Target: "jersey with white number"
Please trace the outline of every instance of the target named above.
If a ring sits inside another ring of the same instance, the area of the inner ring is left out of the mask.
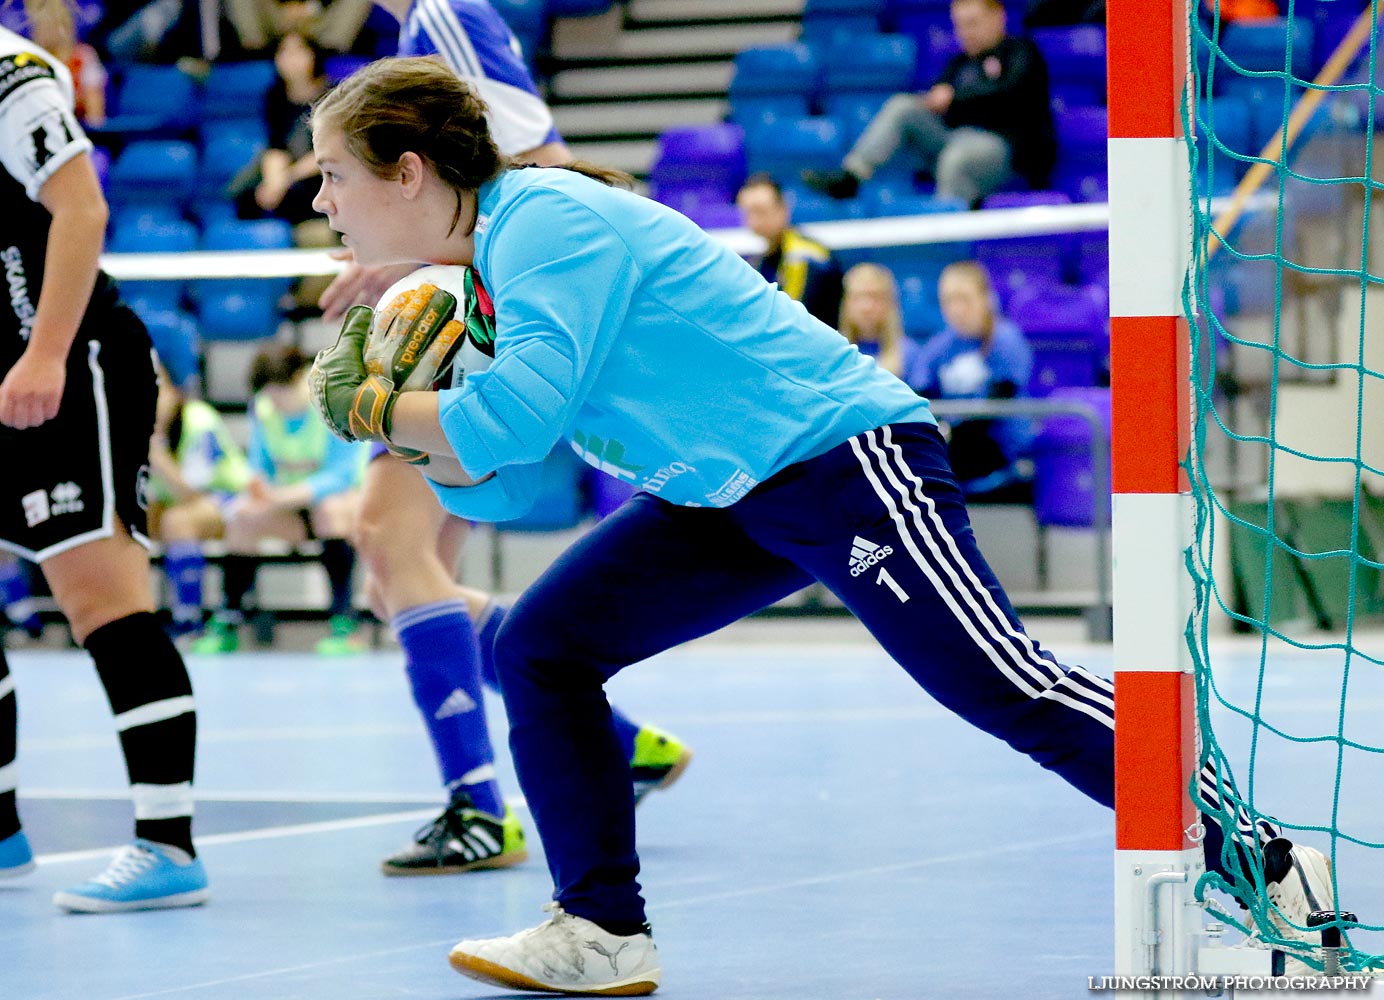
[[[22,353],[32,325],[42,283],[51,215],[37,200],[42,186],[59,168],[77,156],[89,153],[92,146],[73,116],[73,84],[67,68],[59,60],[16,33],[0,27],[0,161],[5,169],[0,174],[0,261],[5,277],[5,302],[0,307],[0,372],[8,369]],[[100,339],[101,317],[117,302],[114,286],[108,277],[100,273],[77,342],[84,346],[89,339]]]
[[[501,153],[514,156],[560,140],[551,111],[544,102],[523,59],[519,43],[497,11],[485,0],[415,0],[401,27],[398,50],[400,56],[439,55],[455,73],[474,87],[489,108],[492,135]]]

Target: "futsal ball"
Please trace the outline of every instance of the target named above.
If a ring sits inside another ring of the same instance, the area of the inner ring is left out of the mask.
[[[464,322],[467,294],[465,283],[466,267],[459,265],[428,265],[415,270],[389,287],[379,299],[375,308],[375,319],[366,345],[365,356],[367,366],[382,373],[392,366],[397,372],[401,362],[418,365],[397,387],[398,391],[430,390],[460,385],[467,366],[457,358],[466,341]],[[423,343],[415,344],[403,342],[403,330],[413,318],[397,316],[400,306],[396,301],[410,292],[424,290],[426,286],[431,286],[454,295],[457,304],[454,316],[435,328]],[[424,352],[424,358],[419,363],[409,354],[414,351]]]

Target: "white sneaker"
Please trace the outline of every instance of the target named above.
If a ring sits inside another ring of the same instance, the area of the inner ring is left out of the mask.
[[[548,922],[508,937],[461,941],[450,951],[449,962],[458,972],[475,980],[511,988],[569,994],[611,996],[642,996],[652,993],[659,984],[661,971],[656,948],[650,934],[619,936],[609,933],[587,919],[565,913],[556,903],[544,906],[555,914]]]
[[[1264,847],[1266,866],[1272,873],[1273,867],[1287,867],[1279,880],[1266,882],[1268,902],[1267,914],[1270,925],[1264,936],[1271,941],[1276,939],[1286,943],[1287,974],[1319,974],[1318,970],[1301,961],[1290,948],[1295,944],[1319,964],[1321,959],[1321,935],[1319,930],[1301,929],[1306,926],[1309,914],[1317,910],[1335,911],[1330,859],[1314,848],[1279,838]]]

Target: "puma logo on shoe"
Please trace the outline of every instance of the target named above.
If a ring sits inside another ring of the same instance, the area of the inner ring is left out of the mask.
[[[609,951],[600,943],[594,940],[587,940],[585,944],[610,962],[613,974],[618,974],[617,958],[623,950],[629,946],[629,941],[622,942],[620,945],[613,953]]]

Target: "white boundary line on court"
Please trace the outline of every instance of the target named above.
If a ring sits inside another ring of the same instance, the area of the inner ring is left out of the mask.
[[[445,795],[441,791],[429,794],[414,792],[391,793],[327,792],[262,792],[235,790],[209,790],[195,789],[196,802],[257,802],[327,804],[338,803],[347,805],[388,803],[425,805],[434,802],[440,809]],[[129,789],[78,789],[38,788],[20,790],[20,799],[48,800],[130,800]]]
[[[659,911],[787,890],[855,878],[894,874],[898,872],[982,859],[1000,854],[1022,853],[1112,836],[1112,826],[1042,840],[1034,840],[992,848],[974,850],[898,864],[848,870],[802,879],[797,879],[750,888],[731,890],[649,906],[649,911]],[[448,946],[456,942],[454,937],[372,952],[355,954],[301,965],[273,969],[152,992],[124,995],[110,1000],[139,1000],[187,993],[198,990],[344,964]]]
[[[233,833],[217,834],[195,837],[198,847],[325,833],[434,818],[438,812],[438,806],[430,809],[388,813],[347,819],[261,828]],[[35,859],[40,865],[57,864],[108,856],[118,849],[120,845],[103,848],[39,855]]]

